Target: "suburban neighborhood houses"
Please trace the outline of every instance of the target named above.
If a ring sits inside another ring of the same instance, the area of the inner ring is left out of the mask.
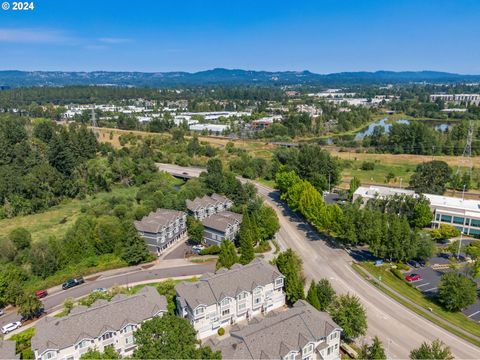
[[[192,215],[198,220],[202,220],[212,215],[226,210],[230,208],[233,204],[233,202],[227,198],[221,195],[215,193],[210,196],[206,195],[201,198],[196,198],[193,200],[187,200],[186,205],[189,212]]]
[[[69,315],[61,318],[51,317],[46,317],[40,320],[36,326],[36,332],[32,340],[32,349],[37,360],[63,359],[70,360],[77,360],[90,349],[104,351],[107,347],[111,347],[121,355],[126,356],[131,355],[136,346],[133,333],[145,321],[157,316],[161,316],[167,312],[167,299],[158,293],[156,288],[147,286],[134,295],[129,296],[121,294],[114,296],[111,301],[99,299],[88,308],[83,306],[74,307]]]

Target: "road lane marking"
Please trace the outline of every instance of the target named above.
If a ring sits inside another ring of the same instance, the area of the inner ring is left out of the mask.
[[[428,292],[434,290],[438,289],[436,288],[438,287],[434,287],[429,289],[424,290],[424,292]]]
[[[479,312],[480,314],[480,311],[477,311],[475,312],[470,315],[467,316],[470,318],[478,314]]]
[[[415,287],[419,288],[423,286],[429,285],[431,283],[423,283],[425,284],[418,285]]]

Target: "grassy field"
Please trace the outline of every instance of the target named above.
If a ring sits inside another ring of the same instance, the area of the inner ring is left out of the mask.
[[[20,216],[10,219],[6,219],[0,220],[0,237],[5,236],[16,227],[23,227],[30,231],[32,235],[32,241],[37,241],[41,239],[46,239],[50,236],[62,237],[74,223],[80,214],[82,207],[86,207],[91,206],[108,198],[114,196],[134,196],[137,190],[137,187],[114,187],[110,193],[105,192],[90,196],[82,200],[74,199],[66,200],[61,204],[51,208],[44,212],[32,215]]]
[[[388,270],[386,266],[377,267],[371,263],[362,263],[358,265],[366,270],[379,280],[381,276],[381,281],[397,292],[423,308],[441,317],[453,325],[454,325],[475,336],[480,336],[480,325],[474,321],[470,321],[462,312],[450,312],[446,311],[440,306],[426,297],[417,289],[409,285],[404,281],[397,278]],[[435,321],[435,318],[426,316],[423,312],[420,312],[412,306],[407,303],[402,302],[402,304],[410,308],[414,311],[443,327],[445,327],[441,322]],[[480,342],[475,341],[475,345],[479,346]],[[446,330],[453,332],[451,327]],[[389,293],[390,296],[394,297],[393,294]],[[471,337],[466,339],[472,341]]]

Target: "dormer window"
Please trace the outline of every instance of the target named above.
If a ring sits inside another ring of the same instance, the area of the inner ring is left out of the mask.
[[[201,307],[196,308],[194,312],[195,314],[195,316],[200,316],[204,314],[205,309],[203,306]]]
[[[313,345],[314,344],[310,343],[308,344],[303,348],[302,352],[302,356],[305,356],[313,352]]]
[[[113,332],[108,332],[102,335],[102,340],[104,341],[108,340],[112,338],[114,334]]]
[[[296,353],[295,352],[291,352],[287,354],[283,359],[284,360],[294,360],[295,358]]]
[[[275,280],[275,288],[282,287],[283,287],[284,283],[284,279],[281,277],[276,279]]]
[[[52,359],[56,357],[56,351],[49,351],[42,357],[47,360]]]

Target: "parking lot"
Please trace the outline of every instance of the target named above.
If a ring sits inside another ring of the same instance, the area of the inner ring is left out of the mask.
[[[435,296],[438,290],[438,285],[439,285],[441,276],[448,270],[436,270],[429,266],[428,267],[412,268],[411,271],[405,273],[405,276],[413,274],[418,274],[421,278],[420,280],[411,282],[414,286],[420,290],[428,296]],[[462,311],[466,316],[475,321],[480,321],[480,300],[477,296],[477,302],[469,306]],[[433,258],[429,260],[430,264],[449,264],[448,260],[443,258]]]

